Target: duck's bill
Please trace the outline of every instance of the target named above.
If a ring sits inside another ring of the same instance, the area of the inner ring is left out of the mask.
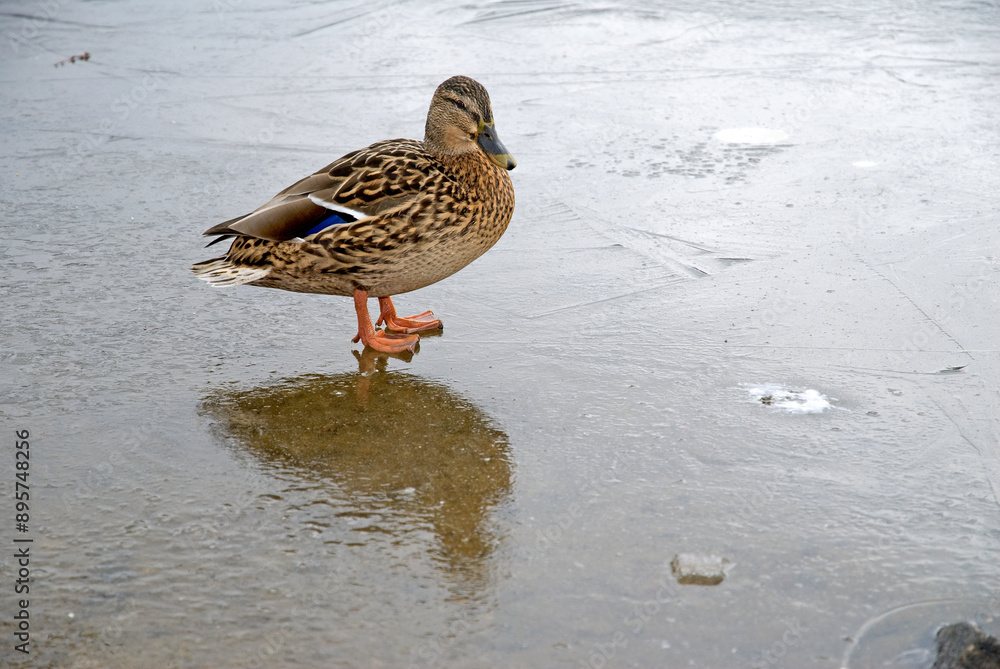
[[[480,128],[477,139],[477,142],[489,159],[501,168],[509,170],[515,169],[517,163],[500,140],[496,132],[495,127],[493,122],[487,123],[480,121]]]

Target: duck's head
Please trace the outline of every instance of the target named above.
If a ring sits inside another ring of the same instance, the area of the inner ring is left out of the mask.
[[[484,87],[473,79],[463,76],[454,76],[442,83],[435,91],[427,117],[424,142],[432,151],[443,154],[458,154],[481,151],[494,163],[500,167],[509,170],[516,166],[516,162],[501,142],[495,130],[489,95]]]

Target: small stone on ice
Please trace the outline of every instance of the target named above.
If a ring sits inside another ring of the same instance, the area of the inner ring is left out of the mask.
[[[671,563],[671,570],[680,585],[718,585],[723,581],[732,563],[727,559],[718,557],[714,555],[704,555],[685,553],[676,554]]]

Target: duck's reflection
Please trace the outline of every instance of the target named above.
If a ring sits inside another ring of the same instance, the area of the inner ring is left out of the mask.
[[[349,506],[346,512],[331,513],[331,531],[347,517],[391,516],[393,520],[362,528],[394,535],[394,543],[428,535],[413,529],[432,529],[436,561],[465,582],[482,580],[488,571],[486,558],[496,549],[499,539],[491,524],[492,512],[510,493],[512,476],[508,452],[508,438],[479,409],[444,386],[406,373],[374,371],[379,366],[368,350],[360,359],[361,374],[307,375],[247,390],[223,390],[206,399],[204,407],[218,422],[219,428],[270,469],[312,483],[319,478],[335,485],[315,487],[317,496],[334,494]]]

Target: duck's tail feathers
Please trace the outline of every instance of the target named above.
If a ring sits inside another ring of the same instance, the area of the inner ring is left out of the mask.
[[[195,264],[191,267],[191,271],[200,278],[217,287],[223,287],[250,283],[262,279],[267,276],[270,271],[270,267],[252,267],[235,264],[224,258],[217,258]]]

